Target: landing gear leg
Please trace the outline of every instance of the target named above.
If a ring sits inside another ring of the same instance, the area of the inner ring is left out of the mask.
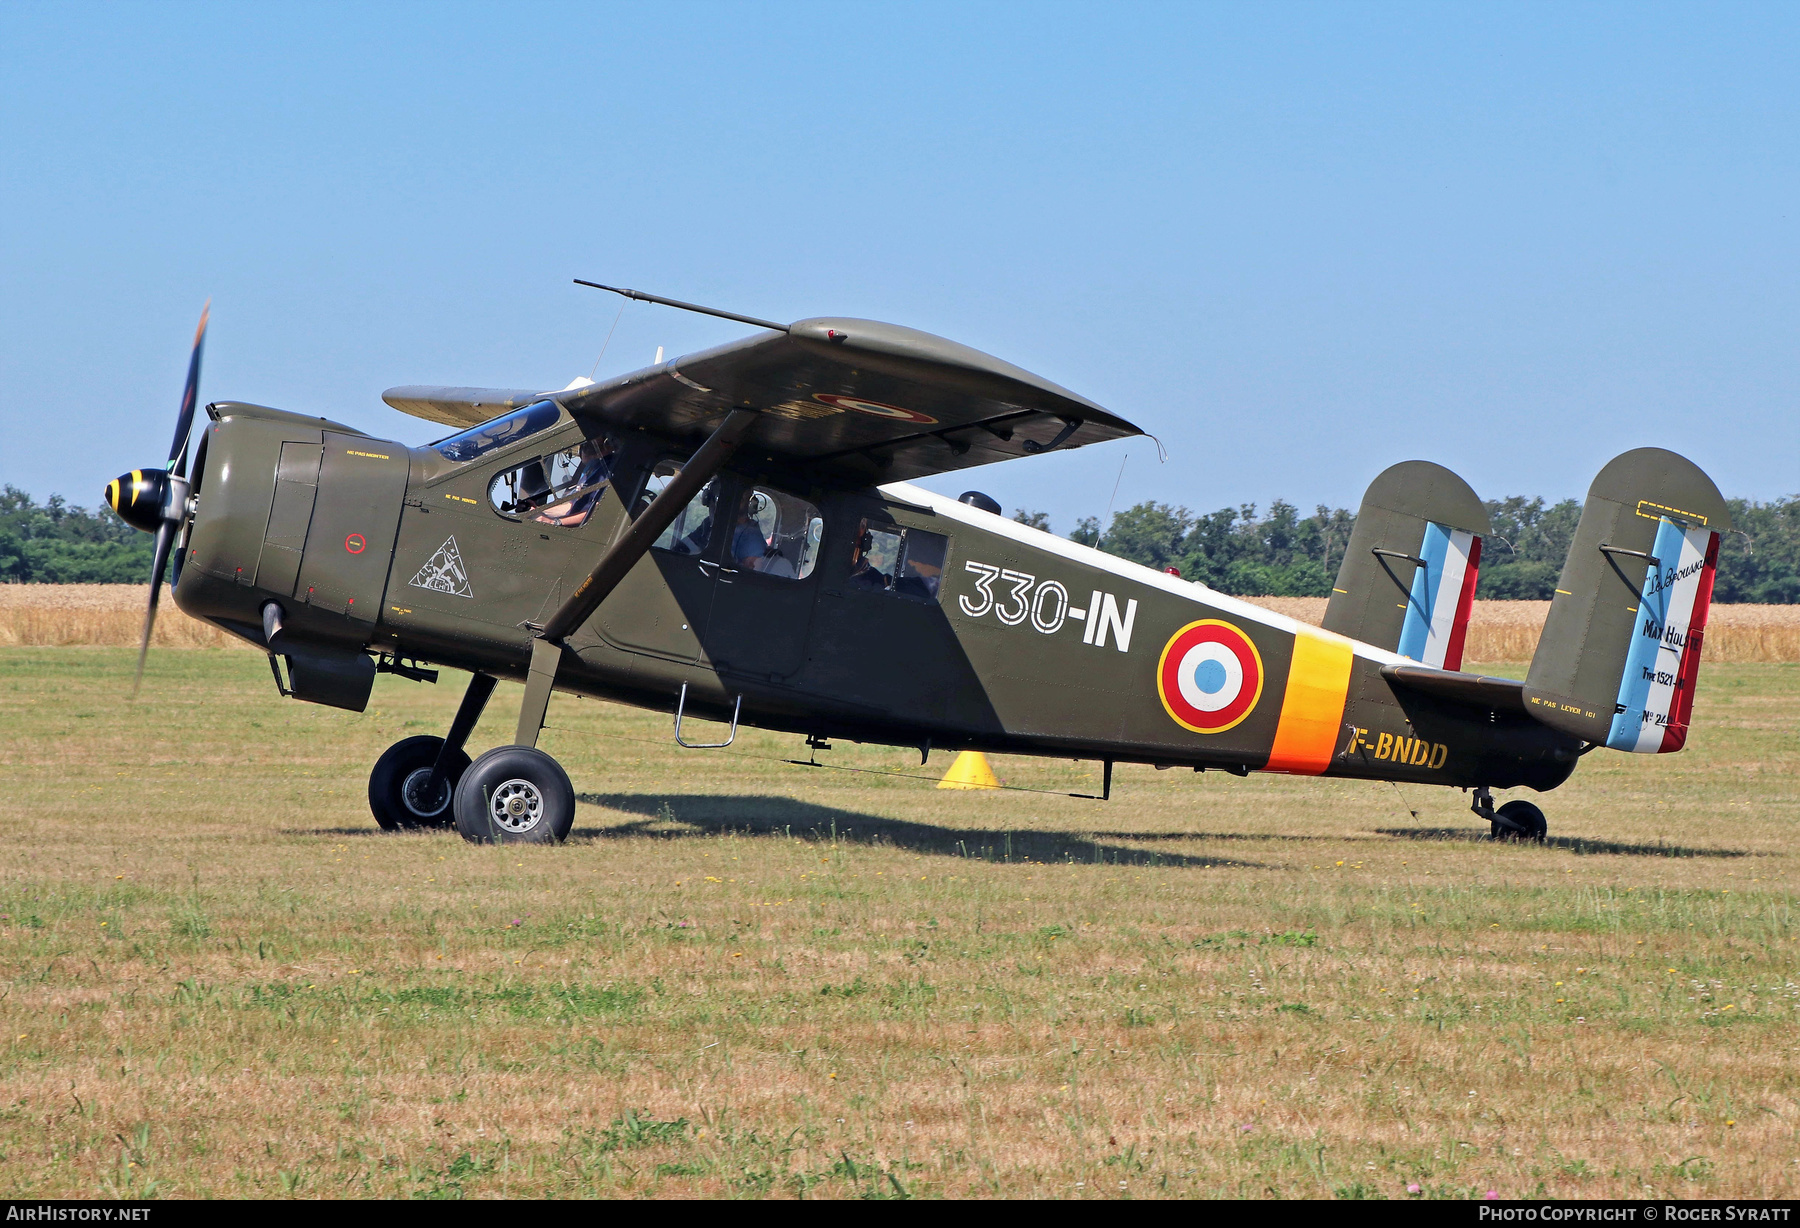
[[[562,651],[561,645],[537,638],[534,642],[525,693],[513,745],[530,748],[535,746],[544,721]]]
[[[369,781],[369,804],[379,826],[385,830],[442,827],[452,824],[452,800],[455,787],[471,762],[463,748],[495,685],[494,677],[478,673],[473,677],[446,738],[420,736],[404,739],[388,749],[376,763]]]
[[[1520,799],[1509,801],[1496,809],[1491,791],[1485,785],[1475,789],[1471,809],[1479,817],[1491,824],[1491,837],[1495,840],[1522,840],[1543,842],[1547,831],[1547,822],[1540,808],[1530,802]]]
[[[443,744],[439,762],[433,767],[441,777],[448,764],[446,759],[462,753],[467,740],[483,712],[496,684],[494,676],[477,672],[472,678]],[[463,760],[465,767],[468,757],[464,755]]]
[[[473,843],[559,843],[566,838],[573,824],[575,800],[571,783],[561,765],[535,745],[545,717],[562,651],[561,645],[541,639],[535,641],[514,744],[489,749],[464,772],[456,786],[451,806],[458,832]]]

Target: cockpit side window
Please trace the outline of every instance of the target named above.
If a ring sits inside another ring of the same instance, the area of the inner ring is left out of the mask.
[[[859,522],[853,545],[849,585],[854,588],[885,592],[933,603],[938,599],[949,539],[942,535],[865,519]]]
[[[467,462],[499,448],[507,446],[555,424],[560,414],[558,407],[550,401],[540,401],[496,418],[431,445],[440,455],[453,462]]]
[[[611,437],[601,436],[555,453],[549,454],[496,474],[489,485],[490,504],[499,515],[564,527],[576,528],[588,520],[612,478],[617,446]]]

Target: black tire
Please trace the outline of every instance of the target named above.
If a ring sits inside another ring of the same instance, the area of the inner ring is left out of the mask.
[[[368,789],[370,808],[380,828],[388,831],[452,826],[454,787],[471,763],[467,755],[457,750],[446,765],[449,779],[433,781],[430,774],[445,740],[432,736],[414,736],[392,745],[377,761],[371,773]]]
[[[462,776],[455,791],[453,807],[457,829],[465,839],[475,843],[560,843],[568,836],[575,816],[574,791],[567,775],[554,758],[534,748],[501,745],[480,755]]]
[[[1542,842],[1547,834],[1547,822],[1542,810],[1529,801],[1517,799],[1508,802],[1497,809],[1496,815],[1511,821],[1519,831],[1497,822],[1492,825],[1492,834],[1494,839],[1524,840]]]

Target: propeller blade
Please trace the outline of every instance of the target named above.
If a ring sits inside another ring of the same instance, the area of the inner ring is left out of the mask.
[[[157,529],[154,547],[153,566],[148,603],[142,633],[132,695],[134,701],[141,686],[148,650],[158,608],[162,578],[179,525],[172,521],[164,521]]]
[[[210,298],[204,307],[195,335],[188,373],[179,412],[175,435],[171,447],[168,471],[176,477],[185,477],[189,435],[196,407],[203,346],[210,310]],[[153,594],[152,609],[155,603]]]

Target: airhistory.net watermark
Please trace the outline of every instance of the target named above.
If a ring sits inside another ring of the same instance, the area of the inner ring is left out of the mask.
[[[93,1203],[89,1204],[76,1204],[52,1202],[36,1203],[8,1202],[3,1222],[10,1223],[114,1223],[149,1222],[152,1208],[148,1206]]]

